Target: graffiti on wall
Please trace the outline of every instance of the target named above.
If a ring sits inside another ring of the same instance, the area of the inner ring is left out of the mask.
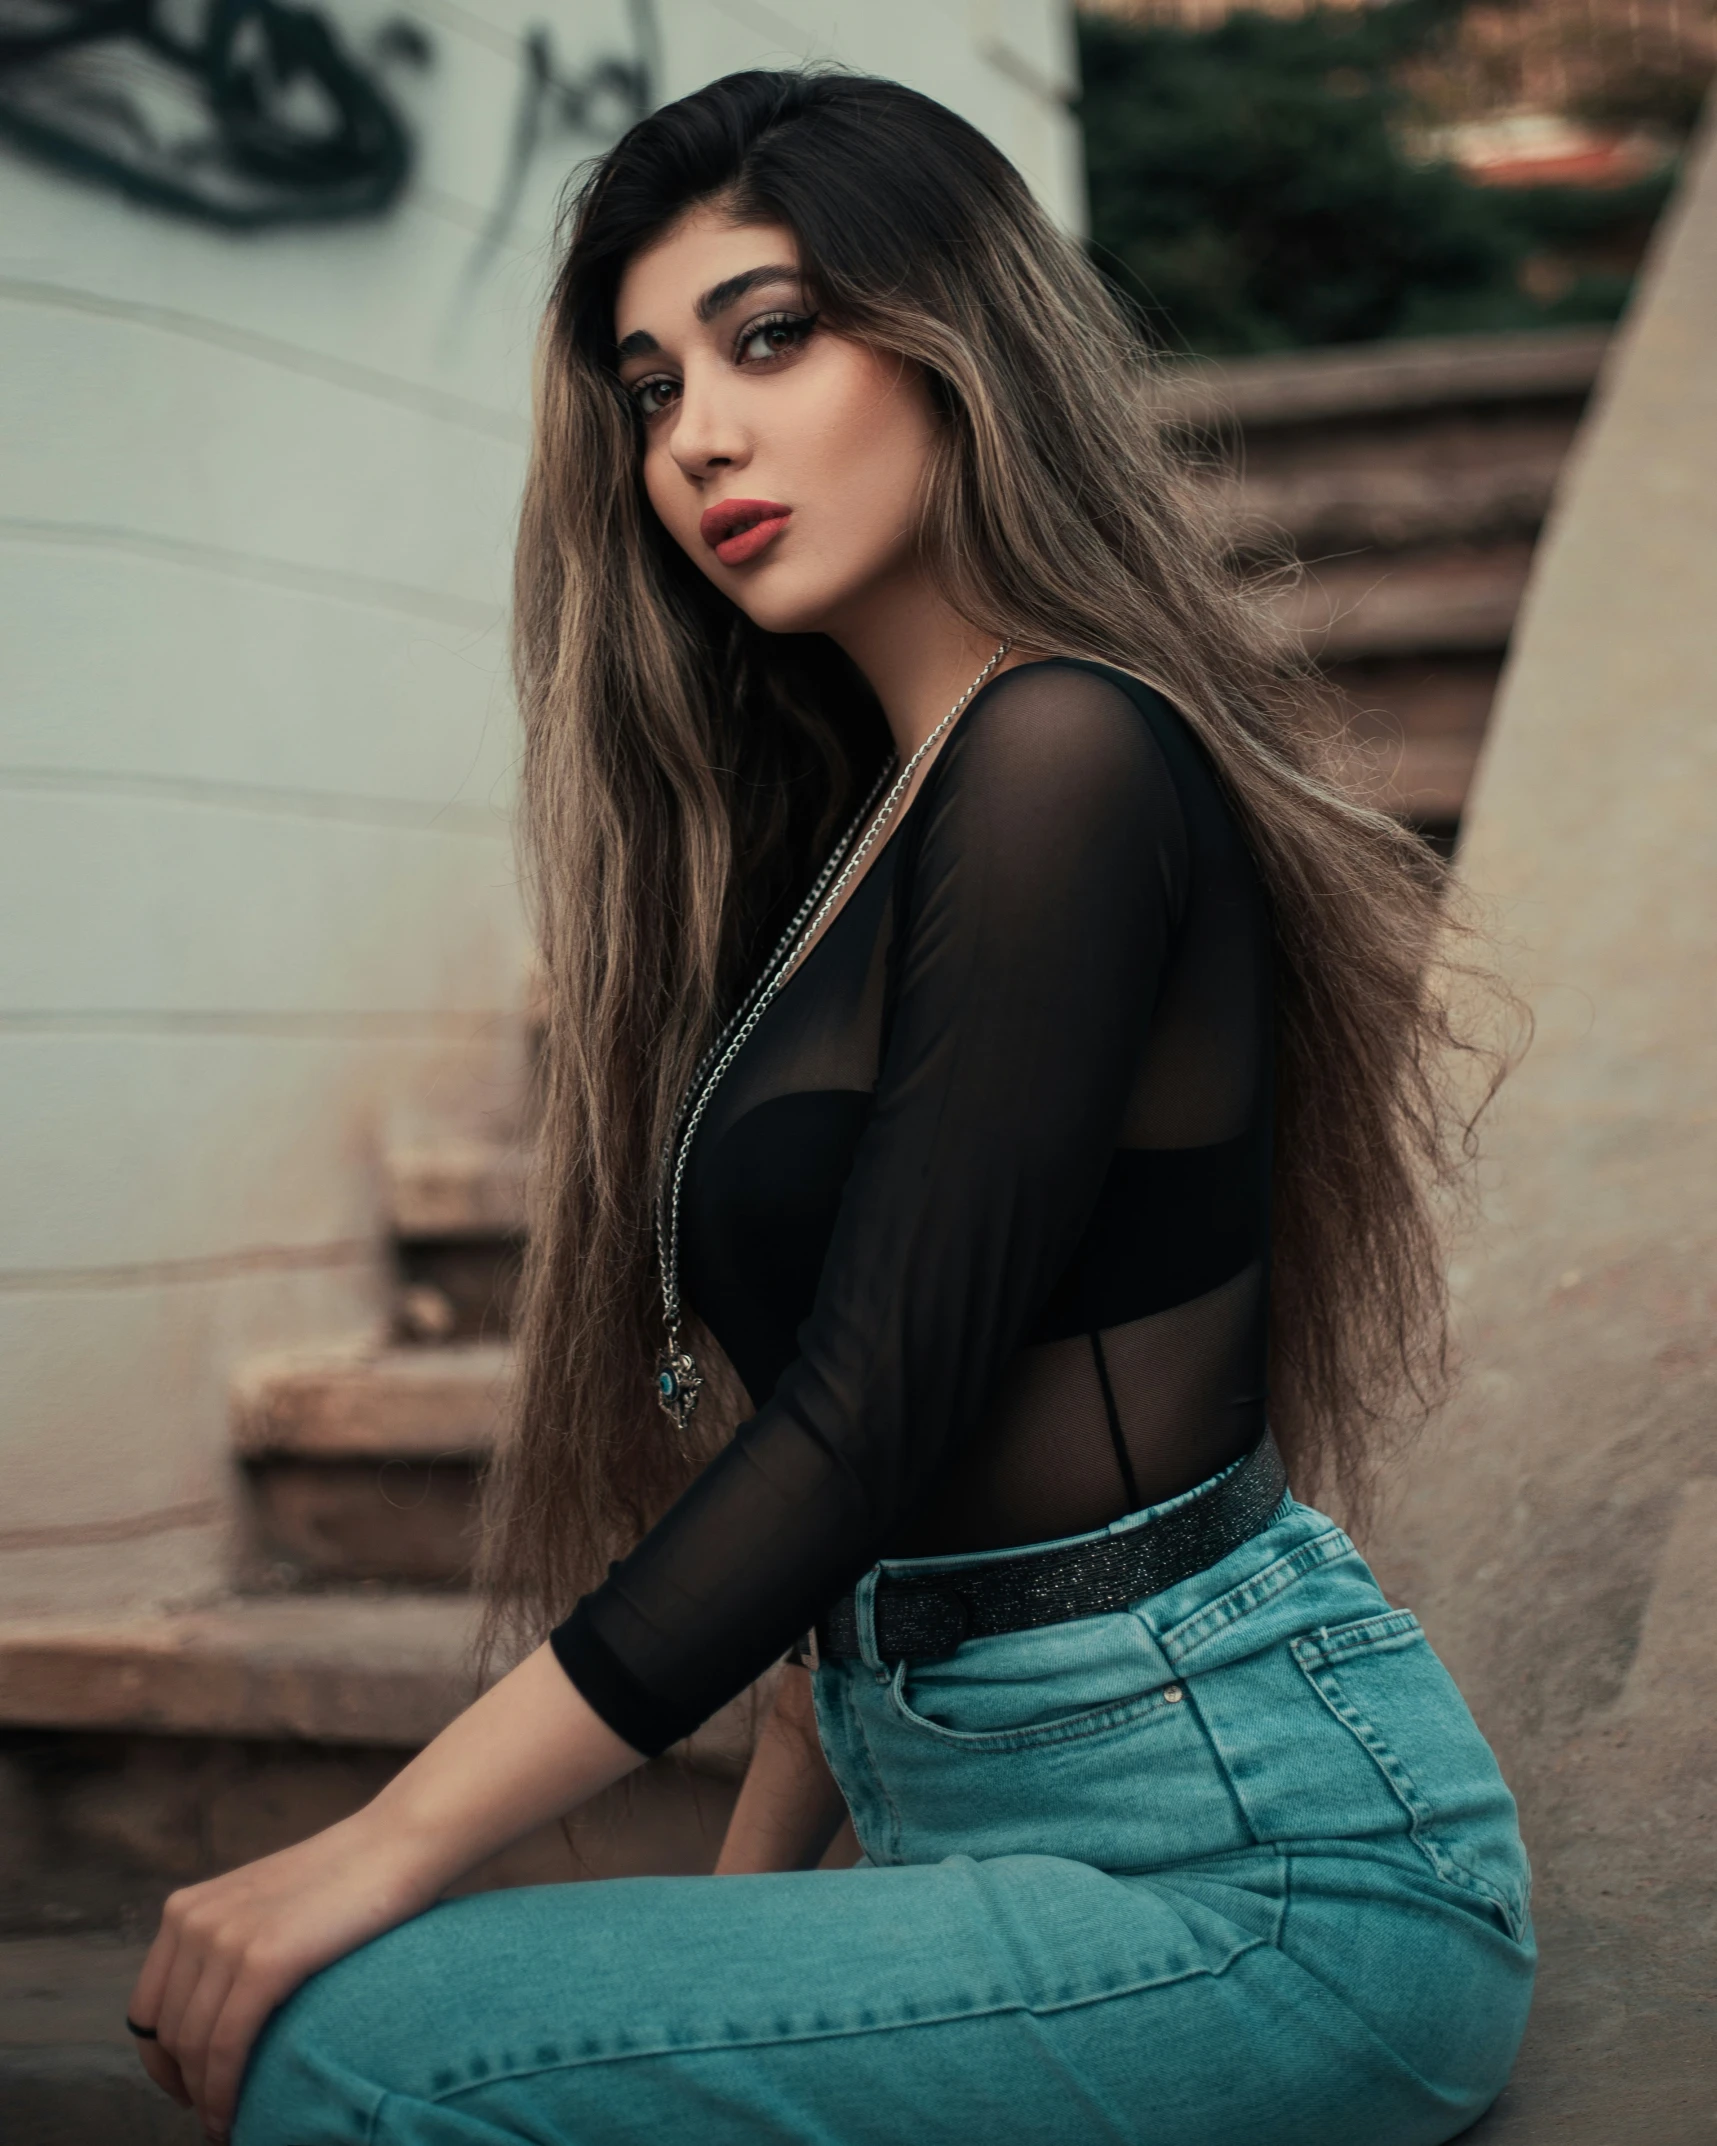
[[[527,32],[522,47],[522,75],[506,170],[475,264],[479,268],[510,231],[529,177],[540,156],[567,138],[612,138],[653,109],[661,76],[660,34],[652,0],[628,0],[633,56],[600,58],[584,70],[570,69],[559,60],[550,30],[540,26]]]
[[[140,203],[237,229],[371,215],[388,208],[406,185],[412,162],[411,137],[381,79],[388,59],[427,61],[428,41],[403,25],[388,31],[372,61],[356,58],[320,12],[271,0],[211,0],[200,23],[185,26],[183,10],[164,0],[0,0],[0,132],[30,154],[116,189]]]
[[[143,205],[236,230],[373,216],[390,209],[407,187],[414,164],[414,137],[388,84],[390,72],[429,66],[436,52],[429,34],[409,19],[389,22],[360,53],[318,8],[279,0],[200,0],[141,0],[0,0],[0,138],[31,157],[115,190]],[[651,108],[660,65],[652,0],[628,0],[634,52],[571,69],[559,60],[548,28],[528,30],[520,46],[521,77],[508,158],[481,247],[487,253],[507,236],[532,166],[547,147],[570,134],[609,138]]]

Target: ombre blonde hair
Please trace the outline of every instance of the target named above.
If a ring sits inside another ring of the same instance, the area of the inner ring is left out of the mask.
[[[547,990],[541,1156],[522,1305],[517,1420],[490,1476],[484,1563],[492,1639],[536,1640],[687,1482],[743,1404],[733,1392],[700,1412],[700,1442],[684,1444],[653,1398],[652,1367],[662,1328],[650,1228],[658,1156],[679,1097],[756,940],[793,899],[888,748],[867,684],[828,641],[763,634],[714,590],[659,527],[641,487],[638,424],[615,376],[613,299],[627,261],[696,203],[793,230],[821,323],[922,367],[943,422],[923,491],[921,554],[954,608],[987,637],[1118,666],[1158,686],[1202,740],[1258,863],[1274,920],[1275,1108],[1269,1412],[1298,1491],[1360,1504],[1391,1436],[1422,1413],[1445,1377],[1447,1310],[1437,1205],[1472,1159],[1471,1115],[1456,1104],[1450,1069],[1463,1051],[1442,991],[1444,867],[1413,834],[1345,794],[1333,776],[1332,729],[1307,662],[1231,564],[1165,417],[1153,361],[1082,253],[1049,223],[1006,158],[956,114],[896,84],[831,71],[732,75],[637,124],[582,186],[541,335],[533,448],[516,558],[516,675],[525,728],[524,838]]]

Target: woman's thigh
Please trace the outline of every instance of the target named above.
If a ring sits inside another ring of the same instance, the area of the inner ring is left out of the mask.
[[[745,1878],[624,1880],[485,1895],[436,1908],[318,1975],[272,2022],[251,2065],[235,2146],[654,2146],[671,2134],[704,2146],[756,2146],[757,2141],[965,2146],[1084,2141],[1155,2146],[1433,2146],[1470,2122],[1479,2108],[1421,2078],[1278,1944],[1291,1888],[1286,1868],[1267,1858],[1197,1888],[1115,1877],[1049,1856]]]

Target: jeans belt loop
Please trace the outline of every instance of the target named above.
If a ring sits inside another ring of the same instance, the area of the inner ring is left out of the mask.
[[[874,1671],[882,1670],[885,1666],[878,1648],[875,1618],[875,1597],[881,1569],[873,1566],[858,1582],[853,1593],[857,1640],[861,1658],[866,1667]]]

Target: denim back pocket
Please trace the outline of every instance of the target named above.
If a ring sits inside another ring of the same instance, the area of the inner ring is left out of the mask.
[[[1306,1633],[1290,1642],[1293,1659],[1328,1713],[1359,1749],[1399,1810],[1402,1829],[1440,1880],[1491,1905],[1516,1939],[1526,1928],[1530,1876],[1511,1795],[1461,1695],[1410,1610],[1397,1610]]]

